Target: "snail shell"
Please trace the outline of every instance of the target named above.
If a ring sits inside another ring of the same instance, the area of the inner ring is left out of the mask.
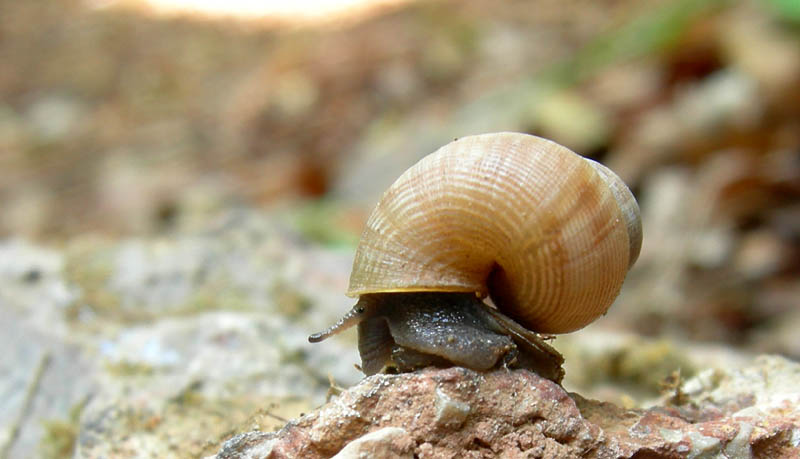
[[[563,377],[561,356],[536,333],[564,333],[582,328],[606,312],[621,288],[628,269],[637,259],[642,237],[638,205],[626,185],[609,169],[546,139],[519,133],[494,133],[461,138],[432,153],[410,168],[387,190],[369,218],[356,253],[347,295],[360,297],[356,306],[331,328],[308,338],[314,343],[358,323],[362,367],[367,375],[377,372],[390,360],[401,370],[432,364],[453,363],[481,370],[517,362],[557,382]],[[479,301],[489,295],[496,308]]]
[[[638,205],[625,184],[607,168],[547,139],[516,133],[499,133],[464,137],[439,149],[408,170],[387,190],[369,218],[357,250],[347,296],[358,296],[370,293],[436,291],[475,292],[482,297],[489,295],[497,308],[531,330],[546,333],[566,333],[583,327],[605,313],[619,292],[629,267],[636,261],[642,241]]]

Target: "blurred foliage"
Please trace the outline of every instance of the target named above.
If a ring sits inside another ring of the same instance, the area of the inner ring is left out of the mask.
[[[324,199],[320,199],[299,205],[288,211],[289,222],[310,240],[331,247],[341,247],[352,248],[357,244],[360,231],[360,225],[361,221],[359,217],[350,215],[343,209],[341,204]]]
[[[594,74],[607,66],[617,62],[657,53],[677,44],[689,28],[700,16],[723,8],[730,0],[678,0],[660,5],[652,10],[646,11],[623,26],[593,40],[567,60],[546,73],[551,80],[564,83],[576,83]]]
[[[796,23],[800,23],[800,2],[793,0],[764,0],[769,3],[780,16],[788,20]]]

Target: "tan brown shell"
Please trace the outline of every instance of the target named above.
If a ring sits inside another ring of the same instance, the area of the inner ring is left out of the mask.
[[[618,293],[629,268],[637,258],[642,239],[638,205],[625,184],[607,168],[549,140],[520,133],[497,133],[463,137],[435,151],[408,170],[387,190],[369,218],[356,254],[347,295],[352,296],[383,292],[445,291],[474,292],[482,297],[489,295],[499,309],[532,331],[546,333],[563,333],[582,328],[606,312]]]

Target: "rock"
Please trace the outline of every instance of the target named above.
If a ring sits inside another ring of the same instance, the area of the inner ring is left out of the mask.
[[[775,356],[761,356],[743,368],[707,370],[682,384],[678,380],[673,392],[649,409],[626,409],[612,404],[586,399],[526,370],[479,373],[461,368],[425,369],[415,373],[371,376],[313,412],[291,422],[274,434],[251,432],[228,440],[216,458],[281,457],[404,457],[410,453],[420,458],[484,457],[793,457],[800,453],[800,364]]]
[[[176,450],[187,456],[211,455],[233,431],[245,429],[270,431],[325,399],[333,381],[350,386],[359,377],[352,365],[358,360],[354,347],[335,340],[308,353],[307,336],[331,321],[351,302],[342,295],[330,295],[330,290],[339,290],[350,257],[305,245],[297,235],[256,214],[239,213],[207,227],[168,238],[128,240],[102,248],[75,250],[66,263],[74,269],[70,277],[80,283],[97,321],[117,321],[113,329],[103,334],[86,336],[96,365],[88,376],[103,388],[90,399],[82,413],[76,443],[76,457],[170,456]]]
[[[231,432],[260,429],[269,432],[325,400],[332,383],[353,385],[361,375],[352,366],[359,359],[355,347],[340,337],[310,351],[307,336],[335,320],[352,303],[343,293],[352,254],[309,245],[297,233],[260,214],[244,211],[165,238],[110,240],[88,236],[68,242],[63,250],[49,249],[19,240],[0,240],[0,346],[4,351],[0,374],[0,457],[61,457],[72,454],[76,457],[174,457],[174,450],[193,457],[215,453]]]
[[[42,142],[52,142],[59,141],[78,130],[80,121],[84,117],[86,110],[83,101],[65,94],[54,93],[37,96],[29,106],[26,121],[33,131],[38,140]]]
[[[436,394],[436,414],[434,421],[436,424],[444,427],[457,428],[463,424],[472,409],[469,404],[455,400],[449,396],[444,392],[437,389]]]
[[[396,427],[387,427],[382,429],[369,433],[350,443],[334,456],[334,459],[350,459],[387,457],[398,458],[413,458],[413,441],[409,435],[404,429]]]
[[[270,453],[278,457],[331,457],[366,434],[390,427],[403,426],[417,445],[415,453],[423,457],[454,457],[456,452],[463,452],[465,457],[479,457],[494,451],[521,452],[535,445],[553,454],[568,455],[586,449],[590,440],[600,431],[581,419],[578,409],[566,392],[554,383],[527,371],[497,372],[482,374],[461,368],[427,369],[417,373],[397,375],[376,375],[368,378],[316,411],[290,423],[267,441],[271,442]],[[450,399],[444,405],[455,403],[471,408],[461,423],[445,422],[453,417],[442,416],[442,398]],[[250,450],[260,448],[260,444],[243,444],[240,451],[238,445],[228,443],[219,458],[232,457],[235,451],[247,458]]]
[[[46,449],[45,441],[54,420],[68,419],[73,409],[78,409],[98,388],[91,379],[86,377],[92,366],[91,359],[70,335],[61,317],[64,310],[75,299],[75,292],[62,279],[63,258],[59,253],[21,241],[0,241],[0,348],[4,350],[0,362],[0,428],[0,457],[35,457],[35,451]]]

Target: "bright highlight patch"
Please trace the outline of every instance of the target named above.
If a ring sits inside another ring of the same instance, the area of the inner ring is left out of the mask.
[[[272,0],[87,0],[92,6],[101,8],[117,5],[143,7],[160,14],[192,14],[253,20],[274,20],[290,22],[313,22],[346,19],[369,14],[388,6],[404,3],[408,0],[294,0],[290,1]]]

